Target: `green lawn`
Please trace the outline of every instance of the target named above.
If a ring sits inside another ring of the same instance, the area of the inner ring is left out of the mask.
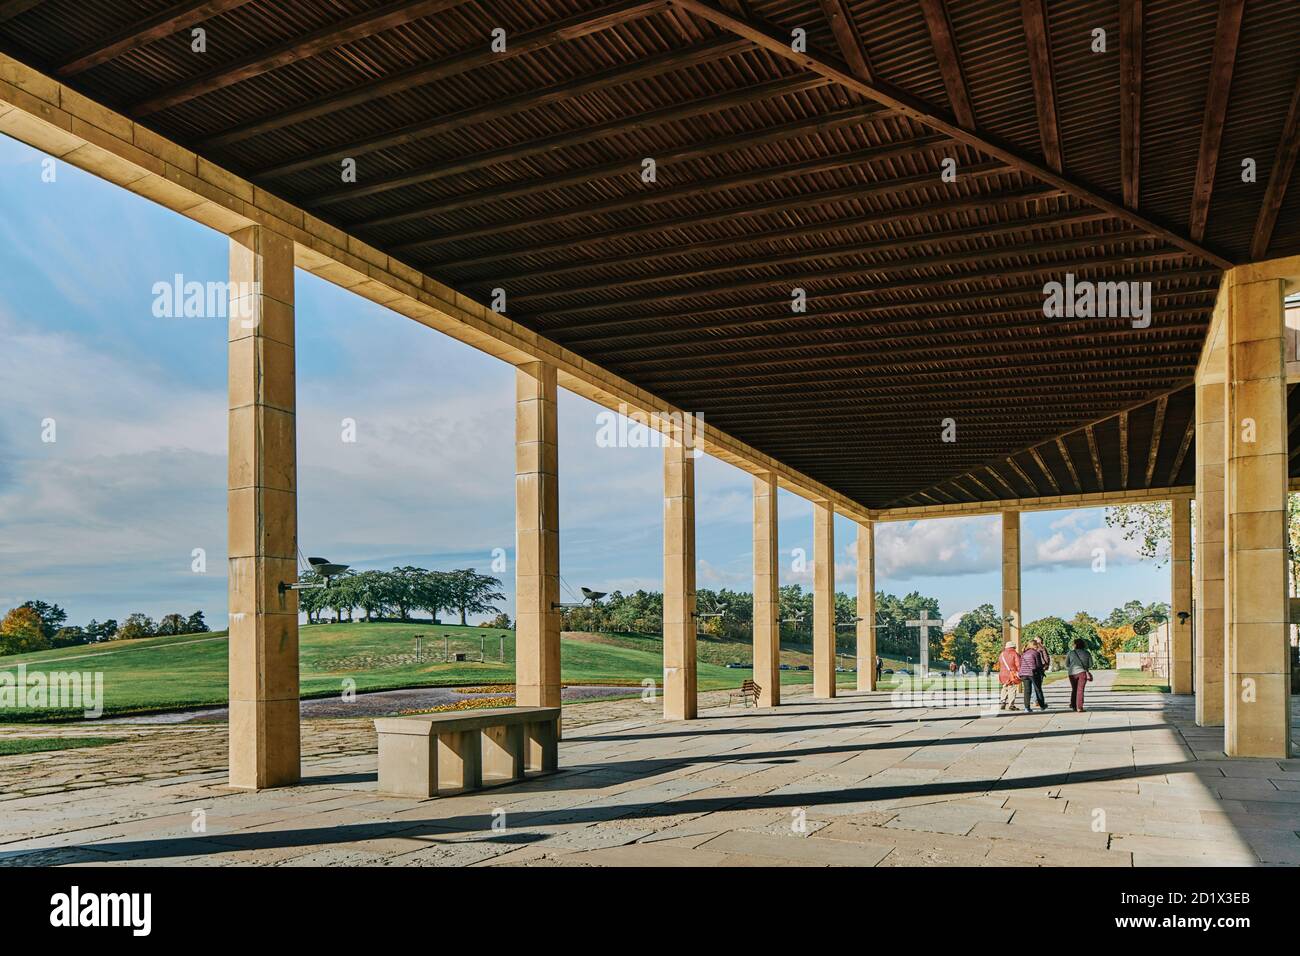
[[[120,742],[126,738],[102,737],[46,737],[42,738],[0,738],[0,756],[4,756],[100,746]]]
[[[355,623],[307,625],[300,629],[301,693],[306,697],[340,694],[345,679],[353,679],[357,692],[420,686],[513,683],[514,633],[506,630],[422,623]],[[113,715],[226,704],[227,689],[227,638],[224,632],[122,641],[0,658],[0,670],[13,673],[20,662],[30,670],[104,672],[104,714]],[[647,678],[662,682],[662,642],[658,636],[566,634],[561,643],[562,679],[568,683],[638,685]],[[698,680],[701,691],[737,687],[751,671],[725,668],[727,661],[749,661],[750,644],[700,638]],[[0,711],[0,721],[23,722],[81,717],[80,711],[30,708]],[[482,641],[488,661],[445,663],[426,659],[431,652],[441,655],[444,634],[454,647],[476,656]],[[810,683],[811,671],[783,671],[782,685]],[[414,636],[423,635],[423,660],[414,660]],[[837,681],[851,686],[855,680],[853,673],[840,673]],[[793,663],[807,656],[796,648],[787,655]],[[505,639],[505,664],[500,662],[501,637]]]
[[[1111,689],[1117,692],[1160,693],[1170,693],[1170,687],[1165,679],[1152,673],[1136,669],[1118,669],[1116,673],[1115,681]]]

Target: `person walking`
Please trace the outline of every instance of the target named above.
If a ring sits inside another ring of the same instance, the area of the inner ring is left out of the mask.
[[[1035,686],[1034,674],[1040,669],[1041,653],[1035,643],[1031,643],[1021,656],[1018,673],[1023,691],[1024,706],[1027,713],[1032,711],[1032,703]],[[1042,692],[1038,689],[1038,698],[1040,709],[1045,709],[1045,704],[1041,696]]]
[[[1005,646],[998,659],[998,675],[1001,686],[1000,709],[1013,711],[1019,709],[1016,705],[1017,689],[1021,681],[1019,676],[1021,664],[1021,656],[1018,651],[1016,641],[1006,641]]]
[[[879,682],[881,678],[883,669],[883,660],[878,654],[875,659],[875,671],[876,681]]]
[[[1037,652],[1038,658],[1037,665],[1032,676],[1033,690],[1041,711],[1048,709],[1045,699],[1043,686],[1046,671],[1050,665],[1051,659],[1041,638],[1033,640],[1033,646]]]
[[[1071,685],[1071,711],[1084,712],[1084,699],[1086,684],[1093,679],[1091,672],[1092,660],[1091,655],[1082,639],[1075,639],[1074,648],[1067,654],[1066,664]]]

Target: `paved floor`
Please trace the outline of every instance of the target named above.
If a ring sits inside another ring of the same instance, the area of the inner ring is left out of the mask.
[[[1112,692],[1101,674],[1084,715],[1064,709],[1066,688],[1050,684],[1048,713],[983,716],[974,708],[899,709],[887,694],[851,695],[825,702],[794,694],[779,711],[712,707],[719,695],[706,696],[700,721],[665,724],[640,700],[567,707],[560,774],[490,791],[426,801],[377,797],[373,740],[364,721],[306,721],[303,785],[253,794],[224,788],[224,727],[122,728],[132,740],[111,747],[0,759],[0,864],[146,864],[617,865],[751,866],[756,865],[1300,865],[1300,760],[1228,760],[1221,757],[1222,732],[1193,726],[1189,699]]]

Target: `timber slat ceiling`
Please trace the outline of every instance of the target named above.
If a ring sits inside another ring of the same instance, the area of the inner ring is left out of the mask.
[[[1192,376],[1224,265],[1300,252],[1300,187],[1293,184],[1300,133],[1300,5],[1293,0],[656,0],[153,0],[0,0],[0,47],[484,303],[503,288],[509,316],[869,507],[1190,485],[1194,471]],[[1044,317],[1044,283],[1077,280],[1150,283],[1153,321],[1141,328],[1126,317]],[[806,31],[806,55],[787,49],[794,29]],[[206,31],[206,53],[191,51],[193,29]],[[489,49],[495,28],[505,29],[506,52]],[[956,442],[941,441],[944,420],[955,421]],[[356,161],[356,183],[340,176],[346,159]],[[1255,163],[1255,181],[1242,182],[1243,159]],[[806,310],[792,309],[794,289],[804,290]]]

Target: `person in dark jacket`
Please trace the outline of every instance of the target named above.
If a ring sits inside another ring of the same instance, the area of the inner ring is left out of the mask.
[[[1085,711],[1084,702],[1084,695],[1087,682],[1092,679],[1091,671],[1092,663],[1092,658],[1082,639],[1075,639],[1074,647],[1067,656],[1066,664],[1071,685],[1071,710],[1081,712]]]
[[[1041,676],[1035,678],[1036,674],[1040,675],[1046,668],[1045,652],[1037,642],[1033,642],[1021,655],[1019,674],[1023,690],[1024,705],[1026,712],[1032,711],[1032,697],[1036,696],[1040,709],[1045,710],[1046,706],[1042,691]]]

